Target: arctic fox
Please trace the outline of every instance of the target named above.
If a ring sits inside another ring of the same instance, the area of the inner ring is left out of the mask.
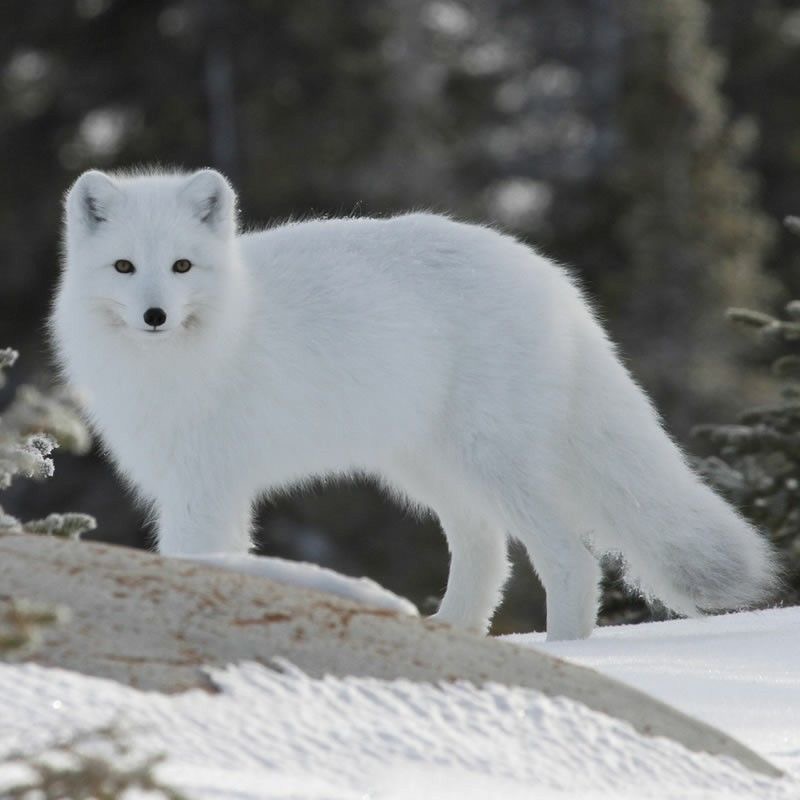
[[[67,379],[85,392],[89,419],[123,475],[154,508],[160,552],[175,555],[248,550],[252,503],[260,494],[326,475],[369,473],[398,497],[438,514],[451,552],[450,573],[437,619],[484,633],[507,580],[507,538],[522,541],[546,589],[548,639],[588,637],[596,620],[600,554],[621,552],[633,583],[681,615],[750,605],[765,598],[774,582],[773,556],[766,541],[695,475],[618,357],[583,295],[565,270],[506,234],[422,212],[385,219],[316,219],[248,233],[238,231],[236,194],[223,176],[207,168],[193,174],[85,172],[66,195],[64,266],[50,323],[60,364]]]

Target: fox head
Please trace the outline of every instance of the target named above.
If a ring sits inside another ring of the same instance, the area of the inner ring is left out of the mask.
[[[81,175],[66,195],[64,248],[66,260],[61,289],[69,288],[72,310],[125,335],[154,344],[213,326],[216,317],[224,313],[225,299],[231,285],[231,272],[237,268],[236,243],[237,226],[236,195],[227,180],[215,170],[206,169],[190,174],[117,175],[91,170]]]

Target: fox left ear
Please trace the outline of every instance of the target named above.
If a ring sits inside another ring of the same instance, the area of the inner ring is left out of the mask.
[[[235,225],[236,209],[236,196],[234,190],[223,175],[212,169],[203,169],[191,175],[179,192],[180,199],[188,204],[193,214],[197,220],[213,229],[218,230],[229,224]]]
[[[122,198],[121,191],[113,179],[104,173],[97,170],[90,170],[83,173],[77,180],[67,194],[65,203],[67,212],[67,220],[79,221],[91,232],[107,222]]]

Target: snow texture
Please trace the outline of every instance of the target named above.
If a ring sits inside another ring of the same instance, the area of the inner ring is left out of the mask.
[[[274,557],[220,553],[185,556],[187,560],[244,574],[263,577],[280,583],[292,585],[327,593],[365,605],[417,617],[418,611],[410,601],[395,594],[368,578],[353,578],[314,564],[287,560]]]
[[[592,668],[637,688],[732,735],[783,769],[800,772],[800,607],[693,619],[597,629],[589,640],[577,642],[545,643],[543,634],[525,634],[506,638]]]
[[[209,672],[222,693],[212,696],[199,690],[176,696],[145,693],[107,681],[34,665],[0,665],[0,756],[19,748],[34,751],[79,729],[93,728],[114,721],[123,726],[138,751],[168,755],[158,775],[193,798],[280,798],[284,800],[438,798],[611,798],[758,798],[762,800],[795,800],[800,794],[800,696],[797,667],[800,643],[800,608],[598,631],[587,642],[544,646],[547,650],[597,666],[737,734],[793,774],[779,781],[751,773],[734,761],[690,752],[672,741],[641,736],[628,725],[564,698],[552,699],[528,689],[460,684],[437,687],[423,683],[357,678],[313,680],[285,663],[281,672],[249,663]],[[14,773],[14,767],[0,767],[0,794]],[[523,644],[540,646],[536,635],[515,638]]]

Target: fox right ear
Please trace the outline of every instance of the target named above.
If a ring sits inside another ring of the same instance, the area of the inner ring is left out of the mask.
[[[235,226],[236,210],[236,194],[225,177],[215,170],[207,168],[197,171],[187,178],[179,193],[181,201],[187,203],[193,216],[201,223],[215,230],[229,226]]]
[[[66,207],[69,216],[81,221],[89,231],[93,231],[108,220],[110,211],[122,192],[109,176],[97,170],[89,170],[80,176],[69,191],[66,200]]]

